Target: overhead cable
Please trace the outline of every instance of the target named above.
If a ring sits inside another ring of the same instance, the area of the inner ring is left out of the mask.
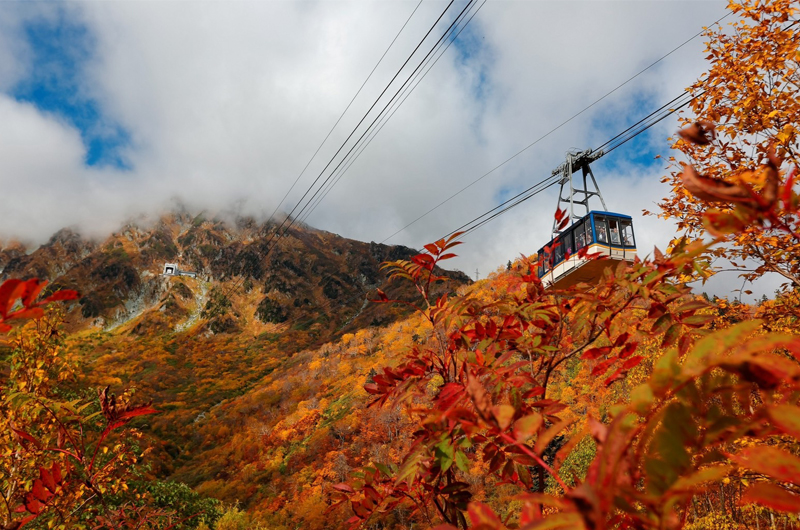
[[[291,186],[272,213],[269,218],[273,218],[295,186],[331,135],[351,106],[363,89],[407,25],[421,4],[423,0],[419,0],[416,6],[371,71],[341,114],[311,157],[300,173],[295,179]]]
[[[505,165],[509,162],[571,122],[575,119],[647,71],[702,34],[705,29],[703,29],[674,48],[593,102],[526,146],[468,184],[419,216],[412,221],[384,239],[382,242],[386,242],[413,225],[479,182]],[[730,11],[712,23],[717,24],[725,18],[730,15]]]
[[[349,161],[345,167],[341,168],[335,178],[322,195],[305,215],[300,218],[298,222],[303,223],[310,215],[338,182],[346,171],[350,168],[393,116],[424,78],[436,64],[455,40],[459,37],[461,33],[485,4],[487,0],[484,0],[470,16],[466,22],[458,31],[453,38],[447,40],[447,44],[434,60],[432,56],[426,59],[426,63],[432,61],[425,71],[414,75],[418,78],[413,85],[408,85],[401,96],[403,98],[397,100],[392,104],[391,113],[381,118],[381,122],[377,128],[373,129],[369,136],[361,145],[358,151]]]

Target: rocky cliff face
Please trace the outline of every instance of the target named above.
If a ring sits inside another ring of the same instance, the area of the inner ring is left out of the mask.
[[[38,277],[48,279],[55,288],[77,289],[83,297],[70,310],[71,328],[121,329],[137,335],[161,331],[218,333],[239,333],[250,325],[279,326],[280,332],[304,336],[297,347],[328,340],[338,332],[387,323],[400,315],[383,306],[364,303],[377,286],[399,297],[405,294],[386,284],[386,276],[379,269],[384,260],[407,259],[417,252],[410,248],[355,241],[308,227],[296,226],[277,238],[277,222],[259,223],[248,217],[229,222],[208,216],[180,212],[166,215],[150,226],[128,224],[102,242],[86,240],[68,228],[57,232],[47,243],[30,252],[16,243],[0,248],[0,280],[12,277]],[[165,262],[197,273],[197,278],[162,276]],[[447,273],[453,280],[452,289],[470,279],[461,273]]]

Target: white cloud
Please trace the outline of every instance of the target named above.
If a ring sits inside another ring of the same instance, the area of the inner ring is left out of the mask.
[[[0,96],[0,186],[0,236],[14,235],[41,241],[63,226],[76,225],[100,233],[137,214],[159,211],[176,195],[192,207],[220,209],[242,199],[245,213],[270,214],[412,10],[417,1],[334,1],[304,2],[97,2],[61,4],[71,18],[85,23],[96,44],[95,56],[86,69],[83,90],[98,102],[108,120],[119,123],[132,138],[124,153],[131,170],[86,168],[79,133],[55,117]],[[554,2],[493,0],[485,5],[469,27],[479,45],[466,60],[451,48],[309,219],[311,225],[358,239],[380,241],[448,196],[567,119],[723,14],[725,1]],[[675,96],[703,72],[702,39],[697,39],[391,241],[418,247],[494,206],[503,190],[514,193],[545,177],[563,159],[566,149],[596,146],[620,130],[625,119],[637,119],[651,110],[631,105],[643,97],[657,106]],[[488,272],[521,252],[531,253],[549,238],[556,191],[551,189],[478,232],[462,249],[457,267]],[[444,1],[425,1],[290,197],[286,210],[293,206],[445,5]],[[659,171],[632,168],[625,174],[596,174],[610,207],[636,216],[667,192],[659,183]],[[19,27],[28,16],[19,5],[6,3],[0,21],[0,79],[24,77],[30,61]],[[661,220],[635,218],[640,244],[665,246],[674,228]],[[664,155],[676,121],[668,119],[656,128]],[[22,200],[37,197],[38,214],[22,223]],[[625,158],[623,148],[610,156]]]

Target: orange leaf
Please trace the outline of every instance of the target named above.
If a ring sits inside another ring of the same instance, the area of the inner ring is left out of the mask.
[[[713,179],[699,175],[693,166],[684,164],[684,170],[680,175],[684,187],[694,196],[707,202],[752,202],[753,198],[749,191],[741,186],[736,185],[720,180]]]

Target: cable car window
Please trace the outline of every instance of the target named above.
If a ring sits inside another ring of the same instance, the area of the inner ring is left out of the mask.
[[[595,229],[597,237],[597,241],[601,243],[608,243],[608,237],[606,219],[605,217],[595,216],[594,221]]]
[[[543,257],[543,273],[547,273],[548,272],[550,268],[550,263],[549,265],[550,259],[550,255],[544,252]]]
[[[584,230],[584,223],[582,222],[577,224],[574,231],[575,239],[575,249],[579,250],[585,246],[586,246],[586,238]]]
[[[608,220],[611,243],[615,245],[621,245],[620,234],[618,223],[617,219],[609,218]]]
[[[586,245],[590,245],[594,240],[593,241],[592,230],[592,226],[591,219],[587,218],[585,222],[585,227]]]
[[[573,243],[573,233],[574,232],[570,231],[563,235],[563,245],[565,257],[567,257],[572,254],[573,254],[574,250]]]
[[[622,237],[623,244],[628,247],[635,247],[635,243],[631,221],[625,220],[620,221]]]
[[[555,247],[554,250],[554,258],[553,263],[558,263],[562,261],[564,257],[564,240],[562,235],[558,240],[553,243]]]

